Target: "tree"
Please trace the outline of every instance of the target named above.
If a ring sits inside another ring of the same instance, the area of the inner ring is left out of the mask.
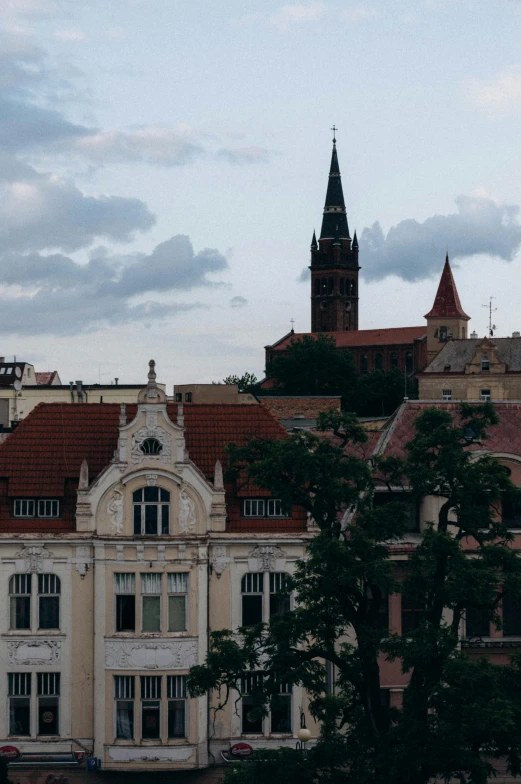
[[[0,754],[0,784],[12,784],[11,780],[8,776],[8,764],[6,758]]]
[[[229,385],[237,385],[239,393],[250,392],[255,393],[260,389],[257,377],[253,374],[246,371],[242,376],[230,375],[225,378],[222,383]]]
[[[490,456],[475,454],[476,440],[482,450],[489,428],[498,422],[492,406],[463,405],[454,421],[447,410],[428,409],[416,420],[416,431],[404,457],[381,457],[370,465],[352,456],[350,445],[366,439],[352,415],[333,412],[321,416],[320,427],[331,429],[334,436],[325,440],[307,432],[276,442],[257,440],[244,447],[230,446],[230,477],[239,483],[245,476],[283,500],[284,505],[298,504],[307,509],[319,529],[288,586],[298,601],[295,609],[257,626],[213,633],[206,664],[190,669],[188,688],[194,696],[215,688],[223,704],[241,689],[241,678],[246,671],[263,671],[254,691],[257,711],[266,712],[277,698],[281,682],[303,685],[309,694],[311,712],[321,723],[321,738],[306,758],[305,773],[297,751],[266,752],[228,775],[237,784],[271,784],[274,778],[293,784],[312,781],[327,784],[426,784],[436,777],[485,784],[501,757],[513,775],[521,772],[521,660],[514,655],[508,664],[498,665],[484,659],[471,659],[459,648],[458,629],[465,612],[478,611],[499,627],[498,607],[505,592],[521,601],[521,560],[497,511],[503,496],[520,497],[503,468]],[[411,497],[437,496],[439,513],[421,535],[403,577],[395,568],[392,551],[406,529],[407,505],[396,500],[380,507],[374,504],[374,487],[403,488]],[[419,625],[405,635],[389,634],[380,621],[382,605],[390,593],[402,593],[421,610]],[[410,677],[401,709],[385,707],[380,698],[380,657],[399,660]],[[337,674],[335,694],[325,693],[324,661],[333,663]],[[462,547],[464,541],[473,549],[470,558]]]
[[[375,370],[370,373],[361,375],[357,379],[356,392],[353,403],[353,410],[360,416],[389,416],[396,410],[406,396],[412,399],[417,399],[418,382],[416,378],[405,377],[403,372],[396,367],[389,371]]]
[[[319,334],[316,338],[306,335],[299,339],[293,339],[285,352],[272,360],[266,370],[267,377],[273,380],[275,394],[288,395],[341,395],[347,407],[351,403],[356,385],[356,368],[351,352],[338,350],[334,338],[326,334]]]

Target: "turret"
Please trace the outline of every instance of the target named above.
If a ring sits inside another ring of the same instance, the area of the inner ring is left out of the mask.
[[[425,316],[427,323],[427,358],[429,363],[442,348],[444,343],[451,339],[467,339],[468,322],[471,318],[463,311],[449,261],[448,253],[447,253],[443,270],[433,306]]]

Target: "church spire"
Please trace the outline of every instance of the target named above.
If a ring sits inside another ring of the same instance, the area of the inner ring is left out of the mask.
[[[331,239],[335,238],[337,226],[338,226],[338,236],[343,239],[350,239],[340,172],[336,144],[336,138],[334,135],[330,169],[326,196],[320,239]],[[333,127],[334,133],[337,129]]]
[[[449,261],[449,257],[447,252],[445,263],[435,299],[432,309],[425,315],[425,318],[439,317],[448,318],[458,318],[466,320],[471,318],[463,311]]]

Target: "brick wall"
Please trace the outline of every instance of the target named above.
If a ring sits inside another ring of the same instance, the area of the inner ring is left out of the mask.
[[[337,397],[267,397],[259,397],[261,402],[277,419],[281,420],[290,419],[301,416],[305,419],[315,419],[322,411],[336,410],[340,410],[341,398]]]

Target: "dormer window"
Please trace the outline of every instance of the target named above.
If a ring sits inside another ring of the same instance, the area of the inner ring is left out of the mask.
[[[489,372],[490,368],[490,364],[488,355],[484,354],[483,353],[481,360],[481,368],[482,372]]]
[[[162,452],[163,446],[159,440],[155,438],[146,438],[143,442],[140,448],[143,454],[150,455],[158,455]]]

